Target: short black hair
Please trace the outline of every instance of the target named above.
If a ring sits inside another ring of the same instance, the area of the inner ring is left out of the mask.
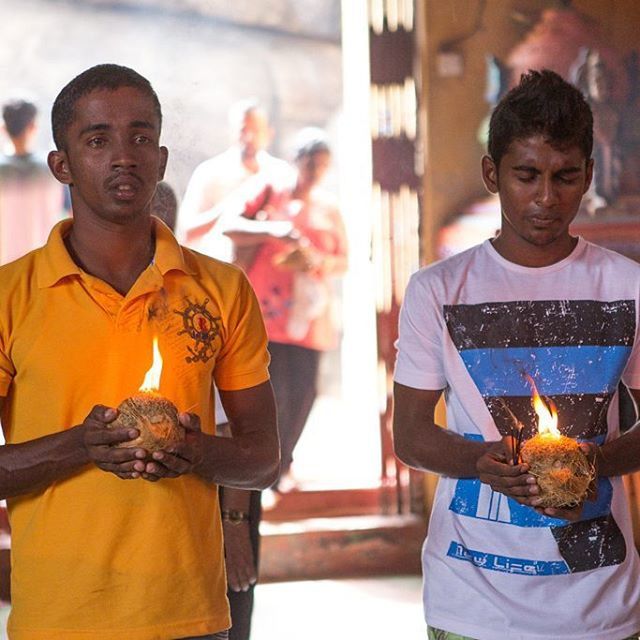
[[[591,158],[593,147],[593,117],[591,109],[584,96],[579,90],[556,73],[547,69],[539,71],[532,70],[521,76],[520,83],[509,91],[500,101],[490,117],[488,144],[488,152],[497,167],[513,141],[525,139],[535,135],[544,135],[551,146],[559,148],[577,146],[582,150],[587,161]]]
[[[37,114],[37,108],[34,103],[22,97],[15,97],[8,100],[3,104],[2,111],[2,115],[7,132],[11,138],[15,138],[20,135],[26,130],[28,126],[34,122]]]
[[[162,113],[159,100],[149,81],[131,68],[114,64],[101,64],[90,68],[75,77],[63,88],[54,101],[51,115],[53,139],[59,150],[65,148],[67,130],[74,118],[75,105],[79,99],[95,90],[103,89],[114,91],[122,87],[132,87],[138,89],[153,100],[160,127],[162,123]]]

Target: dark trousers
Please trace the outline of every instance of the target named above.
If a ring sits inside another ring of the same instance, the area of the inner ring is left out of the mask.
[[[229,640],[249,640],[251,629],[251,623],[254,601],[254,584],[245,592],[236,592],[229,589],[227,595],[229,600],[232,622],[232,626],[229,631]],[[249,514],[250,519],[249,523],[250,535],[256,573],[258,573],[259,563],[260,541],[259,527],[262,513],[260,491],[251,491],[250,499]],[[220,492],[224,492],[224,487],[219,487]]]
[[[302,433],[317,395],[317,382],[321,351],[284,343],[269,342],[271,361],[269,369],[276,400],[281,446],[281,470],[284,475],[289,469],[293,459],[293,452]]]

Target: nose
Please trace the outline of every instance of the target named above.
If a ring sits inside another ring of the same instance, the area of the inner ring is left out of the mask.
[[[112,155],[111,164],[113,169],[130,169],[136,167],[138,163],[135,144],[128,140],[121,140],[115,139],[112,143]]]
[[[552,206],[558,202],[558,195],[555,183],[551,176],[543,176],[539,182],[536,203],[540,206],[547,208]]]

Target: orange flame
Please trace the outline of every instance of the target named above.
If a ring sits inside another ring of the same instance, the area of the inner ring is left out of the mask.
[[[532,390],[532,404],[538,419],[538,433],[542,435],[547,434],[553,437],[560,437],[561,434],[558,428],[558,418],[556,406],[552,400],[547,400],[547,404],[540,396],[534,381],[531,377],[525,374]]]
[[[143,382],[139,390],[143,392],[157,392],[159,389],[160,379],[163,365],[163,361],[159,350],[157,337],[153,337],[153,358],[151,367],[146,374]]]

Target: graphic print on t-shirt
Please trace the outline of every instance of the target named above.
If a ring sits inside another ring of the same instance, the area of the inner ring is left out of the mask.
[[[635,334],[635,302],[631,300],[605,302],[582,300],[557,300],[553,301],[524,301],[444,306],[444,315],[449,334],[501,434],[511,435],[516,419],[525,426],[524,439],[535,435],[537,421],[531,402],[531,389],[526,376],[532,377],[541,395],[553,400],[558,410],[560,432],[570,437],[602,443],[607,435],[607,412],[630,354]],[[596,502],[586,502],[581,522],[574,523],[539,515],[534,510],[491,490],[477,479],[459,479],[450,509],[459,515],[490,520],[516,526],[549,528],[556,541],[563,562],[540,559],[507,558],[468,548],[452,540],[448,555],[488,569],[531,575],[577,572],[621,563],[626,555],[625,539],[610,512],[612,488],[608,479],[600,478]]]

